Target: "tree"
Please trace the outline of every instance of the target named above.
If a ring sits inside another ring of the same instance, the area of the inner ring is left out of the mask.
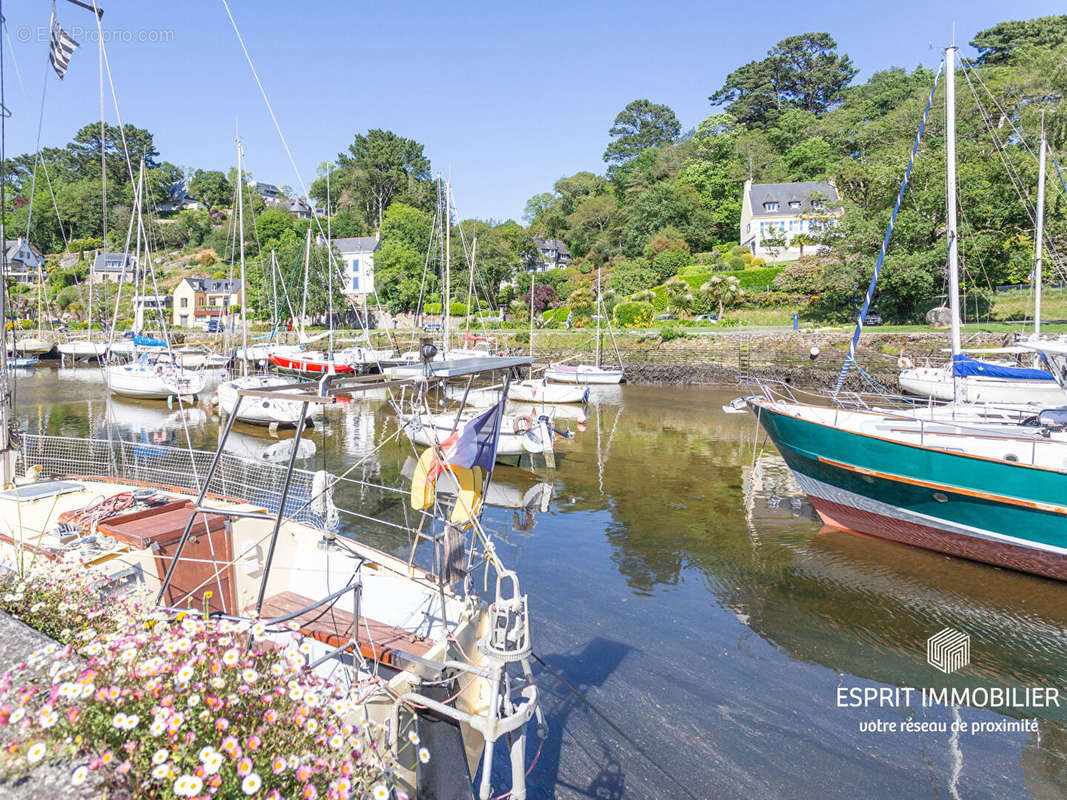
[[[420,297],[429,298],[437,292],[438,284],[436,272],[428,269],[423,286],[423,274],[430,237],[431,219],[429,213],[398,202],[392,204],[385,214],[380,232],[381,246],[375,257],[375,288],[379,299],[394,312],[416,310]]]
[[[740,281],[734,276],[713,275],[709,280],[700,287],[700,292],[713,302],[718,304],[718,314],[721,319],[727,306],[734,304],[745,294],[740,285]]]
[[[858,73],[849,57],[836,52],[836,42],[829,33],[806,33],[785,38],[770,49],[765,60],[751,62],[730,73],[721,88],[708,98],[713,105],[725,105],[727,111],[743,123],[766,124],[788,105],[821,115],[842,100],[843,91]]]
[[[777,260],[778,256],[788,247],[788,239],[785,231],[778,227],[773,223],[768,223],[768,227],[760,236],[760,243],[770,256],[772,261]]]
[[[558,304],[558,300],[555,288],[550,285],[535,282],[533,286],[533,307],[535,314],[539,315],[549,308],[554,307]],[[531,294],[529,290],[521,297],[521,301],[525,308],[529,309],[531,300]]]
[[[228,207],[233,196],[233,189],[226,177],[221,171],[207,171],[199,169],[194,172],[189,184],[189,190],[191,195],[202,202],[210,210],[218,208]]]
[[[1060,46],[1067,42],[1067,16],[1049,16],[1026,21],[1005,21],[978,33],[969,44],[979,50],[978,63],[993,65],[1007,63],[1011,55],[1020,48],[1035,48],[1052,49]]]
[[[623,165],[650,148],[675,141],[680,133],[680,125],[673,110],[666,105],[651,103],[647,98],[630,102],[616,117],[613,125],[609,130],[609,134],[614,140],[608,146],[602,159],[615,167]]]
[[[411,139],[404,138],[391,131],[372,129],[365,134],[357,134],[347,151],[339,154],[337,160],[339,168],[331,174],[331,193],[339,189],[343,193],[362,195],[369,201],[364,206],[368,221],[381,228],[385,212],[393,201],[404,193],[423,201],[430,183],[430,163],[423,151],[423,145]],[[326,189],[325,178],[318,178],[312,186],[311,196],[320,202],[326,202]],[[357,207],[356,197],[339,197],[336,204],[338,208]]]

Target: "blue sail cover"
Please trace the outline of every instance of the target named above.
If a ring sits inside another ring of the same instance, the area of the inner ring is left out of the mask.
[[[165,347],[168,345],[164,341],[150,337],[137,334],[133,338],[135,345],[143,347]]]
[[[953,359],[953,371],[955,377],[976,376],[998,378],[1036,380],[1055,380],[1051,373],[1038,369],[1009,367],[989,363],[974,359],[962,354],[956,354]]]

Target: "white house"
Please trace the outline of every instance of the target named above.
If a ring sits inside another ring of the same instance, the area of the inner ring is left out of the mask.
[[[19,283],[37,283],[43,280],[43,273],[44,259],[40,251],[32,245],[24,237],[20,237],[16,240],[8,240],[2,245],[6,251],[6,276]]]
[[[745,181],[740,224],[740,245],[750,248],[753,256],[763,258],[769,262],[795,260],[801,256],[804,246],[810,254],[815,248],[811,241],[828,226],[832,226],[841,212],[838,193],[832,184],[812,181],[789,183],[755,184],[750,179]],[[809,237],[809,242],[794,242],[798,236]]]
[[[560,269],[568,267],[572,263],[572,258],[565,243],[557,239],[547,239],[534,236],[533,241],[537,249],[537,256],[526,265],[526,271],[543,272],[553,269]]]
[[[361,303],[365,301],[368,295],[374,292],[374,257],[380,246],[378,235],[371,237],[334,238],[331,243],[340,255],[346,280],[345,292]]]

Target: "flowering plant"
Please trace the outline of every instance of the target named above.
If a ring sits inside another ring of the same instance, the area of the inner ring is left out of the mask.
[[[269,631],[263,622],[221,620],[193,612],[176,615],[155,609],[142,597],[104,598],[87,583],[86,572],[50,564],[47,571],[0,577],[0,608],[56,640],[0,675],[0,773],[18,774],[57,757],[73,758],[72,784],[121,789],[139,798],[188,798],[233,797],[295,798],[404,797],[393,789],[393,765],[377,725],[357,721],[356,705],[344,691],[305,669],[309,643],[295,631]]]

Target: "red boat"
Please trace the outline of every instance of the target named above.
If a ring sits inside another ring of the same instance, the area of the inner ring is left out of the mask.
[[[353,366],[322,359],[306,358],[293,358],[272,354],[269,357],[272,364],[281,371],[307,376],[317,376],[325,374],[349,374],[355,371]]]

